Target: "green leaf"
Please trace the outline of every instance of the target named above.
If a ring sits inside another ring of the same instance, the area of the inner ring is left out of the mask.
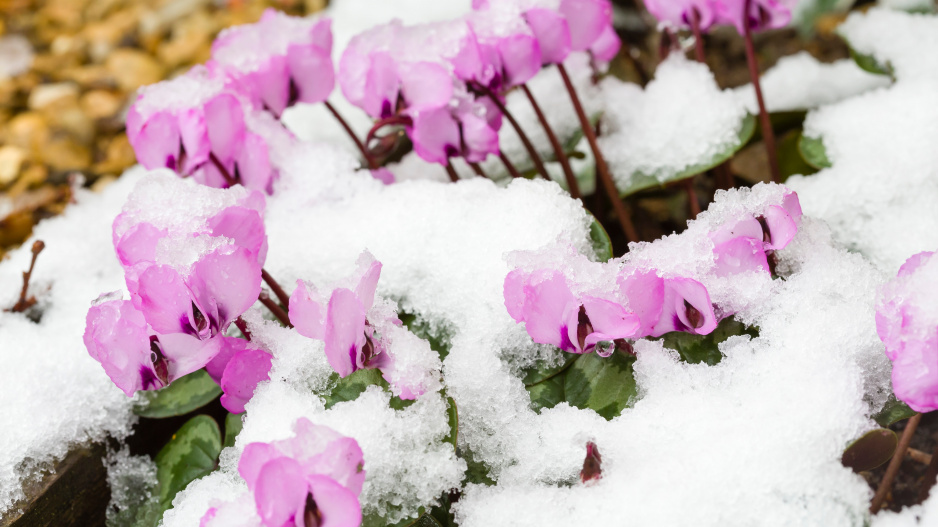
[[[719,349],[719,344],[723,342],[732,336],[741,335],[758,336],[758,329],[748,327],[729,316],[720,322],[713,332],[707,335],[695,335],[678,331],[667,333],[660,338],[665,347],[676,351],[684,361],[692,364],[703,363],[714,365],[720,362],[723,356]]]
[[[548,379],[526,387],[532,403],[532,407],[535,411],[539,411],[544,408],[552,408],[565,400],[565,375],[562,373]]]
[[[816,22],[825,15],[837,13],[844,13],[848,11],[853,4],[855,0],[815,0],[812,2],[804,2],[799,6],[797,19],[794,22],[801,35],[807,38],[814,34]]]
[[[372,385],[387,386],[379,370],[371,368],[365,368],[357,370],[344,378],[339,378],[337,374],[333,374],[336,383],[330,394],[324,397],[325,401],[325,408],[328,409],[339,402],[349,401],[357,399],[359,395],[365,391],[367,387]]]
[[[871,55],[861,53],[857,51],[851,46],[850,51],[851,56],[860,68],[870,73],[880,75],[884,75],[892,77],[894,73],[892,66],[888,63],[884,65],[878,62],[876,58]]]
[[[134,413],[140,416],[150,418],[164,418],[187,414],[209,403],[219,396],[222,392],[221,388],[213,381],[207,372],[203,369],[189,374],[174,381],[168,386],[156,391],[148,391],[142,392],[139,401],[134,404]]]
[[[858,473],[874,469],[890,460],[895,452],[898,442],[898,438],[892,430],[882,428],[870,431],[848,445],[842,456],[842,464]]]
[[[430,512],[424,512],[424,508],[420,507],[420,515],[415,518],[408,518],[392,524],[386,522],[384,517],[376,514],[367,515],[363,518],[362,527],[441,527],[440,523],[432,516]]]
[[[567,403],[582,409],[591,408],[608,420],[618,415],[637,397],[638,389],[633,377],[633,364],[636,357],[616,350],[609,358],[603,358],[595,353],[583,354],[565,373],[564,391]]]
[[[598,262],[607,262],[613,258],[613,249],[610,237],[605,229],[595,217],[590,214],[591,218],[590,231],[590,236],[591,244]]]
[[[452,398],[447,396],[446,401],[447,406],[446,410],[450,432],[443,440],[453,445],[454,449],[456,449],[458,445],[458,432],[459,428],[458,419],[458,409],[455,402]]]
[[[236,414],[230,413],[226,416],[225,423],[225,427],[223,447],[230,447],[234,445],[237,436],[241,431],[243,427],[243,421],[242,419],[244,414]]]
[[[175,495],[193,481],[206,475],[215,470],[222,445],[220,432],[217,423],[208,415],[199,415],[186,422],[156,456],[155,462],[157,466],[157,479],[159,483],[160,509],[164,511],[170,508]]]
[[[533,367],[528,369],[522,370],[524,374],[523,381],[526,386],[531,386],[544,381],[562,373],[581,356],[576,354],[562,352],[558,350],[561,355],[562,361],[560,364],[552,364],[548,366],[542,363],[538,363]]]
[[[628,187],[619,189],[621,196],[625,197],[645,189],[658,187],[671,182],[694,176],[719,165],[729,159],[751,139],[756,129],[756,119],[752,114],[747,114],[738,133],[738,141],[722,152],[717,154],[708,160],[689,167],[660,181],[656,174],[632,173]]]
[[[918,413],[903,402],[899,400],[892,393],[881,410],[871,417],[882,427],[886,427],[896,422],[912,417]]]
[[[825,146],[822,138],[815,138],[802,135],[798,143],[798,150],[801,156],[807,164],[817,169],[830,168],[832,164],[827,155]]]
[[[803,175],[810,175],[815,173],[819,170],[805,161],[800,151],[802,134],[800,130],[793,130],[780,136],[777,147],[780,175],[783,183],[792,175],[798,174]]]

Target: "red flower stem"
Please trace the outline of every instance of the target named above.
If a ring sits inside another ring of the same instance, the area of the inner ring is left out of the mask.
[[[467,162],[467,163],[476,175],[483,178],[490,179],[478,163]]]
[[[877,513],[883,504],[895,478],[899,471],[900,467],[913,435],[923,415],[919,413],[909,419],[903,432],[896,450],[879,485],[871,503],[869,510],[871,514]]]
[[[483,92],[491,100],[507,119],[516,132],[540,175],[546,180],[550,180],[541,158],[526,134],[501,100],[488,88],[479,84],[474,85]]]
[[[240,315],[234,322],[236,326],[241,332],[245,337],[246,340],[251,341],[252,337],[251,333],[248,331],[246,323]]]
[[[580,122],[582,130],[589,144],[594,156],[597,170],[605,190],[612,204],[626,238],[630,241],[638,241],[639,238],[625,205],[620,197],[605,160],[598,146],[595,133],[583,109],[579,98],[563,64],[556,64],[560,73]]]
[[[338,121],[355,144],[370,169],[375,169],[379,168],[377,165],[368,153],[364,145],[346,121],[330,102],[326,99],[323,103],[333,116]]]
[[[571,197],[574,199],[580,199],[581,195],[576,178],[570,165],[569,160],[561,144],[554,133],[550,125],[533,95],[525,83],[520,86],[529,100],[553,148],[558,161],[561,164]]]
[[[233,186],[239,183],[230,173],[224,166],[221,162],[215,155],[216,154],[210,152],[209,157],[210,161],[219,171],[224,179],[225,179],[229,186]]]
[[[683,185],[687,193],[691,219],[695,219],[697,215],[702,211],[695,191],[693,182],[694,178],[690,177],[683,180]]]
[[[293,327],[289,320],[288,314],[274,301],[268,296],[266,292],[262,291],[259,296],[258,300],[271,311],[271,312],[285,327]]]
[[[262,278],[267,285],[269,286],[283,307],[289,306],[289,296],[279,284],[266,270],[262,268],[261,273]]]
[[[755,92],[760,114],[760,124],[769,160],[769,166],[773,182],[777,183],[781,182],[777,157],[776,142],[769,115],[766,110],[762,93],[758,66],[750,26],[746,22],[744,34],[745,47],[750,75]],[[744,13],[749,14],[752,0],[746,0],[745,4]]]
[[[24,312],[37,302],[34,298],[27,298],[29,283],[38,255],[45,247],[44,241],[36,240],[32,246],[31,251],[32,255],[29,270],[22,273],[23,283],[19,297],[19,299],[10,310],[12,312]]]
[[[499,157],[502,162],[512,178],[518,178],[522,177],[513,164],[505,154],[500,151],[499,153]]]
[[[456,172],[449,159],[447,159],[446,163],[445,168],[450,179],[454,183],[458,182],[460,178]]]
[[[704,43],[702,33],[700,26],[700,16],[699,11],[695,8],[692,9],[691,25],[695,40],[695,57],[698,62],[705,64],[706,62]]]

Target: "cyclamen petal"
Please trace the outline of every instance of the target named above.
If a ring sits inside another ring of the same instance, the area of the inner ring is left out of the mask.
[[[542,64],[558,64],[564,62],[571,52],[571,39],[569,27],[565,18],[555,10],[549,9],[535,8],[525,12],[524,17],[534,34],[540,48]]]
[[[253,489],[257,511],[266,527],[282,527],[290,522],[295,523],[297,511],[305,508],[306,499],[309,491],[306,479],[298,463],[293,459],[286,457],[280,457],[266,463],[261,469],[254,484]]]
[[[614,59],[620,50],[622,43],[618,35],[612,26],[607,26],[600,35],[589,48],[590,53],[595,62],[601,65],[606,65]]]
[[[612,7],[609,0],[561,0],[559,11],[567,20],[571,38],[571,47],[573,51],[587,51],[612,22]]]
[[[362,514],[357,495],[347,488],[339,484],[330,478],[321,476],[308,476],[307,481],[311,495],[318,510],[321,518],[320,527],[357,527],[361,525],[362,519]],[[307,525],[297,521],[297,527],[311,527]]]
[[[730,240],[717,246],[713,250],[715,261],[715,275],[725,277],[742,272],[761,271],[767,273],[771,272],[762,242],[752,238],[741,236]]]
[[[652,334],[652,330],[661,318],[664,300],[664,280],[653,271],[635,271],[628,275],[620,275],[617,280],[621,293],[628,299],[629,309],[639,318],[640,326],[638,333],[641,337]]]
[[[160,333],[186,333],[191,335],[208,337],[211,331],[204,317],[198,323],[193,308],[193,299],[184,278],[173,268],[163,265],[155,265],[147,268],[140,275],[136,284],[128,284],[134,299],[134,304],[143,314],[150,326]]]
[[[594,331],[585,337],[585,349],[589,349],[601,341],[610,341],[635,337],[641,325],[639,317],[626,309],[620,304],[604,299],[586,296],[582,298],[584,310]]]
[[[560,272],[546,271],[538,271],[531,275],[524,288],[526,299],[523,311],[527,332],[536,343],[553,345],[565,351],[573,352],[576,348],[569,336],[571,317],[570,313],[576,313],[580,307],[567,285],[565,277]]]
[[[253,349],[247,349],[233,355],[224,370],[221,380],[220,385],[224,393],[221,397],[221,403],[230,413],[243,413],[245,405],[252,397],[257,386],[261,382],[269,379],[269,373],[271,366],[271,359],[270,354],[264,351]]]
[[[192,273],[189,279],[189,285],[195,303],[210,320],[210,326],[216,334],[222,332],[238,317],[254,304],[261,292],[261,269],[255,255],[241,247],[228,246],[217,249],[202,258],[193,265]]]
[[[340,288],[333,291],[327,307],[324,335],[326,357],[332,367],[341,377],[345,377],[363,366],[365,361],[361,354],[366,341],[365,332],[365,310],[358,298],[351,290]]]
[[[719,4],[721,0],[644,0],[646,9],[661,22],[680,28],[687,28],[691,27],[695,10],[698,18],[701,31],[707,31],[716,21],[718,12],[722,12],[722,8]]]
[[[656,337],[671,331],[684,331],[692,334],[705,335],[713,331],[718,325],[709,295],[705,287],[695,280],[686,278],[672,278],[664,280],[664,294],[662,312],[658,322],[652,329],[650,336]]]
[[[296,288],[290,298],[288,313],[290,322],[300,334],[308,338],[324,340],[326,303],[319,295],[314,286],[307,285],[303,280],[298,280]]]
[[[137,390],[154,389],[162,387],[151,358],[150,342],[146,322],[141,313],[135,309],[130,301],[122,300],[111,300],[93,305],[86,315],[86,327],[83,338],[85,346],[92,358],[101,363],[107,375],[127,396],[132,396]]]

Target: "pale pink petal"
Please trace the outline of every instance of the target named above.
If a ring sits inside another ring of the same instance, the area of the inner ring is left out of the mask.
[[[439,64],[427,62],[403,63],[398,69],[401,82],[401,93],[409,110],[418,111],[428,109],[442,108],[448,105],[453,96],[453,80],[449,71]]]
[[[665,280],[663,309],[661,317],[651,332],[651,336],[659,336],[671,331],[682,331],[702,335],[708,334],[716,328],[717,322],[707,290],[703,285],[695,280],[687,278],[670,278]]]
[[[743,272],[762,271],[770,273],[769,267],[763,243],[759,240],[747,237],[738,237],[714,247],[715,267],[714,271],[717,276],[724,277]]]
[[[287,53],[287,62],[290,75],[298,91],[298,101],[313,104],[324,101],[328,98],[335,86],[335,75],[334,68],[329,50],[312,45],[306,45],[294,44],[289,47]]]
[[[266,527],[282,527],[295,518],[296,512],[304,507],[309,493],[309,487],[298,463],[290,458],[282,457],[268,462],[260,469],[254,487],[254,495],[258,513]]]
[[[254,209],[240,206],[231,206],[224,209],[214,216],[208,219],[207,224],[211,231],[211,235],[216,237],[223,236],[232,240],[238,246],[243,248],[256,255],[258,263],[262,265],[266,258],[267,248],[267,238],[261,213]]]
[[[361,367],[363,360],[361,356],[361,350],[365,343],[365,310],[358,298],[350,289],[340,288],[333,291],[327,307],[324,336],[327,360],[340,377],[345,377]]]
[[[414,145],[415,152],[426,161],[445,165],[450,157],[457,155],[460,150],[460,132],[459,125],[447,108],[428,110],[413,113],[413,124],[408,133]]]
[[[220,353],[225,344],[223,340],[217,337],[206,340],[201,340],[197,337],[181,333],[159,334],[159,343],[163,354],[167,361],[169,382],[196,371],[204,367]]]
[[[589,49],[590,52],[595,61],[605,64],[610,62],[617,56],[622,44],[620,38],[614,29],[611,25],[606,27]]]
[[[539,271],[532,274],[524,289],[526,298],[523,313],[527,331],[534,341],[538,343],[554,345],[566,351],[571,351],[576,348],[568,336],[569,324],[563,316],[572,306],[578,310],[579,305],[566,283],[566,279],[561,273],[552,271]]]
[[[261,288],[261,269],[255,254],[243,248],[234,246],[226,246],[217,249],[207,255],[194,264],[189,281],[190,288],[197,304],[203,309],[203,314],[212,318],[217,332],[223,332],[231,322],[253,305],[259,296]]]
[[[211,149],[203,108],[186,108],[179,111],[177,117],[182,145],[185,152],[185,161],[182,167],[177,167],[177,171],[184,175],[191,173],[194,169],[208,161]]]
[[[763,216],[767,231],[768,239],[765,245],[766,249],[773,250],[777,250],[786,247],[793,238],[797,232],[797,226],[795,221],[785,209],[779,206],[772,205],[765,210]]]
[[[199,334],[199,328],[195,327],[193,320],[192,301],[189,290],[182,276],[171,267],[163,265],[152,265],[141,273],[138,279],[136,291],[131,291],[139,301],[136,307],[141,311],[149,324],[158,333],[164,334],[173,333],[187,333],[195,335]]]
[[[569,27],[571,39],[571,47],[573,51],[586,51],[602,33],[605,28],[612,24],[612,12],[609,0],[561,0],[559,11],[567,20]]]
[[[143,222],[135,225],[125,232],[115,244],[115,249],[123,266],[132,266],[140,262],[154,262],[157,242],[167,234],[166,229],[159,229],[149,223]]]
[[[83,338],[85,346],[92,358],[101,363],[107,375],[127,396],[132,396],[137,390],[156,389],[163,387],[156,374],[151,357],[151,349],[146,322],[142,314],[134,308],[130,301],[122,300],[112,300],[93,305],[89,310],[86,317],[86,327]]]
[[[360,277],[357,285],[355,288],[355,293],[365,310],[368,311],[373,305],[378,281],[379,281],[382,266],[381,262],[377,261],[371,253],[366,250],[359,257],[356,263],[357,271]]]
[[[636,336],[641,326],[640,318],[627,310],[620,304],[604,299],[588,296],[584,296],[581,301],[593,330],[585,339],[587,349],[602,341],[609,341],[620,339],[632,338]]]
[[[245,405],[253,395],[258,383],[269,379],[269,373],[271,366],[271,356],[266,352],[254,349],[247,349],[235,354],[228,363],[221,379],[220,385],[224,393],[221,397],[221,404],[231,413],[243,413]]]
[[[529,80],[540,71],[542,63],[541,52],[537,41],[532,35],[518,34],[511,35],[498,41],[497,46],[504,74],[504,89],[522,85]]]
[[[664,298],[664,280],[653,271],[636,271],[626,276],[620,275],[617,280],[621,294],[627,298],[629,310],[639,317],[640,328],[636,337],[650,335],[662,314]]]
[[[529,275],[520,269],[517,269],[512,271],[506,276],[503,286],[504,303],[510,316],[519,323],[524,321],[524,304],[526,300],[524,286]]]
[[[273,460],[278,458],[285,457],[284,453],[275,446],[277,442],[271,443],[253,442],[245,446],[238,464],[238,472],[247,484],[249,490],[253,492],[255,490],[258,477],[264,465]]]
[[[462,135],[462,141],[465,147],[463,154],[467,162],[483,162],[488,155],[498,155],[499,151],[499,139],[497,130],[492,128],[487,121],[471,113],[467,113],[460,116]]]
[[[168,168],[176,170],[181,147],[180,134],[176,118],[165,112],[156,112],[144,121],[139,131],[131,141],[137,159],[140,164],[149,169]]]
[[[750,216],[736,221],[731,221],[709,234],[710,239],[713,241],[714,245],[720,245],[735,238],[746,237],[761,241],[764,239],[763,227],[758,220]]]
[[[211,145],[211,151],[221,162],[227,164],[233,161],[237,153],[244,146],[244,136],[246,132],[241,104],[234,95],[227,93],[221,93],[207,102],[204,109],[206,129]]]
[[[245,136],[244,146],[236,155],[236,171],[241,185],[247,188],[264,192],[268,194],[272,193],[272,185],[276,172],[270,161],[268,145],[265,139],[259,135],[248,132]]]
[[[323,340],[325,335],[324,322],[326,307],[315,288],[311,288],[302,280],[298,280],[296,288],[290,298],[288,314],[290,322],[300,334],[308,338]]]
[[[313,475],[306,478],[314,500],[321,516],[320,527],[358,527],[362,521],[361,508],[356,494],[326,476]],[[306,525],[297,511],[297,527],[312,527]]]
[[[329,439],[328,443],[322,451],[304,462],[301,461],[306,472],[325,475],[347,488],[356,495],[360,494],[365,478],[363,453],[356,440],[349,437],[344,437],[336,433],[336,437]],[[301,439],[300,429],[297,427],[297,439]],[[327,428],[320,425],[319,428]]]
[[[566,20],[560,13],[551,9],[535,8],[524,12],[525,19],[532,30],[539,44],[542,62],[546,64],[558,64],[563,62],[571,52],[571,40],[569,27]]]
[[[220,339],[221,343],[219,351],[205,366],[206,371],[217,384],[220,384],[225,368],[232,357],[236,354],[248,348],[250,343],[243,339],[231,337],[217,336],[216,339]]]

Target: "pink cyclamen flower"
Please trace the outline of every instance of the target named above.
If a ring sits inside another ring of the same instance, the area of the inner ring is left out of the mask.
[[[649,270],[622,271],[617,280],[620,291],[628,300],[628,304],[640,320],[640,328],[635,337],[657,337],[669,332],[678,331],[701,335],[710,334],[716,327],[718,322],[706,287],[698,281],[687,278],[662,278],[655,271]]]
[[[148,169],[168,168],[185,177],[191,176],[200,183],[217,188],[225,188],[238,183],[255,189],[269,192],[276,174],[270,163],[266,142],[258,135],[248,130],[245,121],[245,110],[238,96],[226,89],[223,77],[211,68],[196,66],[182,76],[141,88],[135,101],[128,112],[126,125],[128,138],[140,163]]]
[[[725,24],[735,26],[740,35],[744,34],[747,23],[752,32],[785,27],[791,21],[791,14],[798,0],[714,0],[717,8],[717,24]],[[747,3],[749,8],[746,13]]]
[[[257,23],[234,26],[221,32],[212,47],[212,58],[232,79],[232,87],[244,93],[257,105],[268,109],[278,116],[288,107],[297,102],[316,103],[326,100],[334,88],[335,76],[331,55],[332,51],[331,20],[326,18],[315,19],[292,17],[273,9],[267,9]]]
[[[478,46],[481,61],[478,69],[460,68],[461,79],[469,83],[483,86],[497,94],[502,95],[512,88],[528,81],[540,70],[542,63],[541,49],[536,34],[514,6],[507,4],[495,4],[486,9],[473,11],[467,17]]]
[[[536,343],[553,345],[564,351],[581,354],[595,351],[603,356],[608,356],[615,349],[611,344],[618,339],[634,338],[640,327],[640,318],[618,303],[597,296],[585,294],[574,295],[566,277],[559,271],[544,269],[529,273],[517,268],[507,275],[504,284],[505,307],[516,322],[524,322],[528,333]]]
[[[696,15],[701,31],[707,31],[717,20],[717,16],[723,10],[719,0],[644,0],[645,5],[649,12],[661,22],[679,28],[691,28]]]
[[[174,380],[200,369],[231,346],[238,346],[237,339],[218,337],[205,340],[183,333],[157,333],[146,321],[142,313],[135,308],[132,302],[120,299],[118,294],[102,295],[90,309],[86,317],[86,327],[83,339],[89,354],[103,366],[108,376],[126,395],[131,396],[138,390],[156,390],[167,386]]]
[[[714,253],[716,261],[716,273],[721,277],[744,271],[760,271],[771,272],[767,254],[785,248],[791,241],[797,232],[797,224],[803,214],[796,192],[785,190],[779,205],[769,205],[757,215],[751,215],[729,222],[709,235],[714,245]]]
[[[880,292],[876,313],[876,327],[878,335],[884,344],[887,357],[893,362],[892,381],[894,394],[916,411],[926,412],[938,409],[938,317],[935,310],[935,285],[938,281],[938,258],[934,257],[935,252],[923,252],[910,257],[900,269],[895,279],[885,285]]]
[[[289,439],[267,443],[250,443],[244,449],[237,469],[247,484],[262,524],[267,527],[358,527],[362,520],[361,506],[358,499],[365,477],[362,451],[354,439],[343,436],[327,427],[314,424],[302,417],[294,426],[295,436]],[[238,503],[227,503],[208,510],[201,520],[201,527],[214,527],[223,524],[228,509],[239,509]]]

